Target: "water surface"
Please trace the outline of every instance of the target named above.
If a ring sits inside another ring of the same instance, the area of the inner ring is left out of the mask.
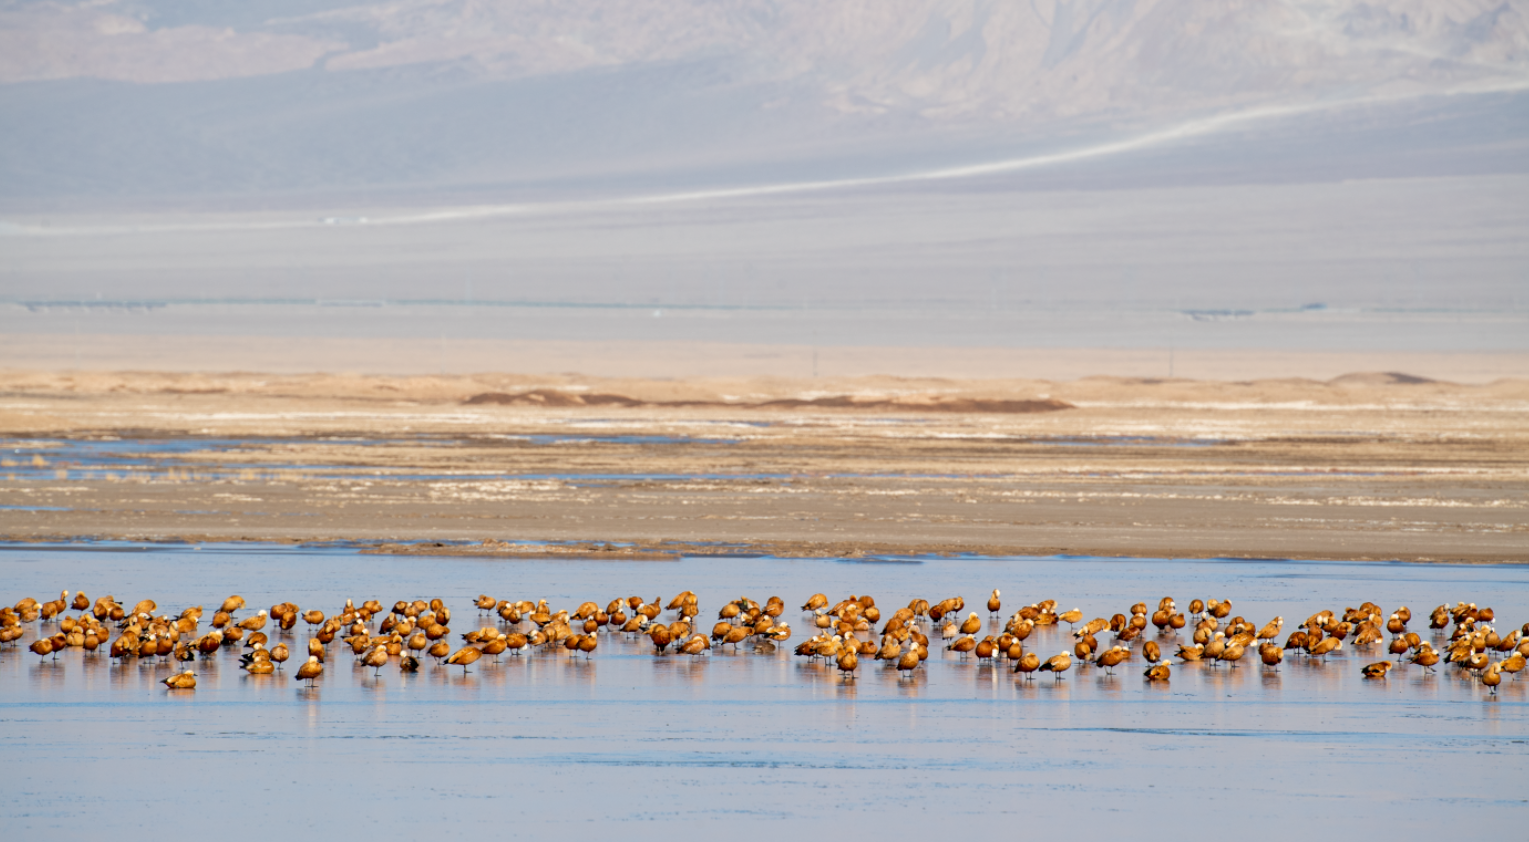
[[[704,658],[654,657],[648,644],[606,636],[591,661],[554,651],[461,669],[427,666],[416,675],[356,668],[348,651],[334,644],[324,678],[310,690],[286,676],[248,677],[231,651],[198,665],[199,688],[171,693],[157,683],[178,667],[137,661],[120,666],[73,649],[46,663],[27,652],[0,651],[0,750],[21,762],[0,813],[6,826],[55,837],[109,827],[140,836],[218,808],[259,818],[218,823],[220,836],[267,838],[275,823],[305,835],[559,830],[814,833],[840,828],[901,838],[954,829],[963,834],[1139,831],[1143,820],[1240,829],[1256,838],[1406,827],[1417,836],[1461,826],[1510,839],[1529,815],[1520,780],[1529,758],[1529,682],[1506,682],[1495,699],[1474,682],[1404,667],[1382,682],[1364,681],[1358,667],[1383,656],[1346,651],[1323,665],[1292,657],[1280,672],[1177,666],[1168,686],[1144,683],[1139,659],[1110,677],[1094,669],[1030,683],[938,650],[913,682],[867,662],[854,682],[779,650],[719,650]],[[346,547],[235,547],[120,544],[6,548],[0,602],[82,588],[93,598],[109,591],[127,605],[150,596],[166,611],[242,593],[252,610],[285,600],[332,613],[346,599],[444,598],[454,611],[453,636],[487,622],[470,606],[478,593],[568,606],[638,593],[649,599],[695,589],[706,620],[728,599],[781,595],[799,643],[809,623],[796,609],[812,592],[873,594],[882,607],[961,594],[979,612],[990,589],[1001,588],[1006,611],[1049,596],[1094,617],[1165,596],[1233,599],[1234,612],[1259,623],[1281,613],[1290,627],[1317,610],[1375,601],[1388,610],[1407,603],[1421,634],[1433,605],[1464,600],[1494,607],[1504,632],[1529,619],[1529,571],[1526,567],[1080,558],[685,559],[678,561],[519,561],[362,555]],[[1046,657],[1070,644],[1065,628],[1038,630],[1026,643]],[[308,636],[302,623],[286,641],[300,651]]]

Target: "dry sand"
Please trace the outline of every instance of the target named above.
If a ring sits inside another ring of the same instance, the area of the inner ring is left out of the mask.
[[[34,370],[205,372],[252,371],[290,375],[318,371],[389,375],[430,375],[513,371],[542,376],[574,371],[609,378],[670,378],[874,377],[889,370],[917,378],[1074,380],[1105,372],[1126,377],[1178,377],[1204,380],[1235,381],[1298,377],[1325,381],[1355,371],[1401,371],[1438,380],[1480,385],[1504,378],[1529,378],[1529,353],[1518,351],[1480,352],[1311,351],[1258,348],[1201,348],[979,347],[768,344],[733,342],[604,340],[516,340],[463,337],[370,337],[36,333],[15,322],[16,330],[0,334],[0,357],[8,368]],[[1502,331],[1499,324],[1482,328]]]
[[[1384,374],[1236,382],[1087,378],[1070,382],[872,377],[631,379],[564,375],[364,376],[0,371],[0,431],[9,441],[0,486],[0,533],[12,540],[92,538],[364,542],[391,551],[526,556],[602,553],[631,557],[669,557],[677,553],[835,555],[918,553],[1055,554],[1155,557],[1261,557],[1522,563],[1529,551],[1529,380],[1462,385]],[[251,438],[244,447],[145,457],[123,466],[58,455],[57,442],[103,438]],[[416,541],[468,544],[421,548]]]

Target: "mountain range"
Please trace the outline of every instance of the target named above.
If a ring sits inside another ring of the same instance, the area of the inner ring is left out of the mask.
[[[1487,169],[1524,170],[1523,93],[1529,85],[1529,13],[1519,0],[1257,0],[842,0],[392,0],[124,0],[84,3],[15,1],[0,6],[0,194],[11,208],[107,202],[222,201],[269,203],[473,200],[881,177],[1148,142],[1169,145],[1232,130],[1260,139],[1360,130],[1370,139],[1423,132],[1429,154],[1402,153],[1396,167],[1450,170],[1452,157],[1493,161]]]

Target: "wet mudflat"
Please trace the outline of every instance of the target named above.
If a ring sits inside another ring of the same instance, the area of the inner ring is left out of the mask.
[[[1419,382],[1403,375],[1353,375],[1324,383],[1290,380],[1228,383],[1090,378],[1074,382],[917,380],[880,378],[641,381],[505,376],[391,378],[9,373],[0,383],[0,540],[347,541],[381,546],[407,540],[485,546],[457,553],[508,556],[532,552],[505,542],[628,546],[645,555],[670,554],[675,543],[715,541],[782,558],[960,552],[990,556],[1100,556],[1522,562],[1529,529],[1529,393],[1521,380],[1479,387]],[[991,412],[995,400],[1062,400],[1074,408],[1040,412]],[[475,404],[480,395],[534,395],[556,405]],[[583,397],[620,394],[638,405],[577,404]]]
[[[392,662],[376,677],[336,641],[323,678],[310,690],[291,678],[308,637],[306,625],[271,637],[295,650],[284,675],[246,676],[231,649],[197,665],[198,688],[172,692],[157,683],[180,665],[111,660],[72,649],[45,663],[25,650],[36,630],[0,654],[0,751],[13,760],[0,815],[6,826],[53,837],[110,827],[137,836],[186,821],[234,839],[267,838],[280,827],[302,836],[438,831],[514,833],[582,827],[597,831],[800,832],[846,829],[904,838],[932,832],[993,833],[1139,832],[1144,828],[1222,827],[1253,838],[1405,828],[1411,837],[1452,828],[1509,839],[1529,815],[1522,777],[1529,764],[1529,681],[1506,680],[1493,699],[1479,683],[1406,665],[1381,682],[1361,679],[1359,666],[1385,658],[1383,647],[1344,651],[1321,664],[1291,654],[1277,675],[1245,660],[1237,669],[1177,664],[1167,686],[1144,682],[1140,656],[1109,676],[1094,668],[1028,681],[935,648],[924,670],[911,681],[865,658],[855,681],[789,653],[812,630],[796,609],[811,594],[872,594],[883,607],[960,595],[979,613],[990,589],[1002,589],[1005,614],[1040,598],[1106,618],[1140,600],[1222,598],[1256,625],[1282,614],[1288,632],[1309,614],[1375,601],[1388,611],[1405,603],[1424,637],[1431,607],[1463,600],[1493,607],[1504,633],[1529,619],[1529,569],[1519,566],[1060,558],[688,559],[673,562],[492,560],[361,555],[345,549],[96,545],[6,548],[0,602],[54,598],[64,587],[131,603],[148,596],[167,613],[241,593],[249,603],[241,616],[283,600],[333,613],[345,600],[443,598],[453,611],[452,636],[498,620],[471,607],[479,592],[501,599],[547,599],[554,609],[635,594],[666,599],[687,588],[699,594],[703,631],[725,600],[780,595],[795,635],[779,647],[723,649],[698,658],[653,655],[650,644],[605,634],[590,661],[558,649],[460,668],[427,665],[407,676]],[[1036,629],[1025,645],[1045,657],[1071,647],[1066,626]]]

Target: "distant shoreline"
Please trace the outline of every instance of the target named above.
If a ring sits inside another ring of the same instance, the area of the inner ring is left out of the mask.
[[[1117,550],[1092,551],[1085,547],[977,546],[954,550],[929,546],[869,545],[864,542],[793,542],[738,544],[724,548],[672,542],[589,541],[538,549],[490,539],[483,541],[448,541],[392,539],[258,538],[229,538],[224,536],[152,537],[126,535],[18,536],[0,534],[0,552],[83,550],[127,552],[178,547],[194,550],[208,545],[222,549],[300,548],[361,554],[519,561],[559,561],[670,562],[688,558],[706,558],[720,561],[830,559],[869,564],[935,561],[957,558],[978,559],[1196,560],[1237,562],[1352,563],[1487,566],[1529,566],[1529,555],[1515,558],[1473,556],[1449,557],[1390,557],[1359,553],[1301,556],[1260,555],[1254,552],[1209,553],[1202,551],[1159,550],[1130,553]]]
[[[1355,372],[1398,372],[1453,383],[1481,385],[1504,379],[1529,379],[1529,351],[1292,350],[1279,348],[1154,346],[1132,347],[1009,347],[912,344],[903,346],[618,339],[596,336],[580,340],[498,339],[467,336],[341,337],[322,336],[51,333],[24,333],[14,324],[0,334],[0,375],[55,373],[228,374],[285,376],[456,377],[499,374],[618,379],[783,378],[804,381],[844,378],[1071,381],[1100,376],[1237,382],[1293,378],[1323,381]]]

